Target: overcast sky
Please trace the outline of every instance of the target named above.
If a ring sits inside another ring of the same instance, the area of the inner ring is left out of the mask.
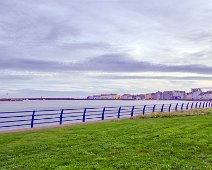
[[[90,94],[113,93],[131,93],[135,94],[167,90],[184,90],[188,91],[193,87],[201,87],[206,90],[212,88],[212,0],[186,0],[182,1],[176,0],[0,0],[0,97],[6,97],[6,92],[11,97],[85,97]]]

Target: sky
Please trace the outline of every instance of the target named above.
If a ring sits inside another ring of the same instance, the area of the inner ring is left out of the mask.
[[[188,91],[192,88],[200,87],[204,90],[212,89],[212,0],[206,0],[136,0],[8,0],[0,0],[0,98],[10,97],[85,97],[92,94],[111,93],[122,94],[126,93],[137,94],[168,90],[183,90]]]

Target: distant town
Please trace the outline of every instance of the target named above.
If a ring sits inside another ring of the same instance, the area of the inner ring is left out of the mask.
[[[154,93],[138,94],[137,95],[133,94],[125,94],[121,95],[115,94],[104,94],[89,96],[85,98],[47,98],[43,97],[37,98],[8,98],[10,97],[4,98],[0,98],[0,101],[15,101],[34,100],[212,100],[212,91],[208,91],[204,92],[200,89],[202,88],[193,88],[192,87],[191,92],[179,91],[173,90],[175,91],[167,91],[161,92],[159,91]]]
[[[117,95],[119,94],[105,94],[89,96],[86,98],[89,100],[113,100],[117,99],[126,100],[212,100],[212,91],[208,91],[204,92],[200,89],[202,88],[193,88],[192,87],[191,92],[179,91],[167,91],[161,92],[159,91],[154,93],[140,94],[135,95],[129,94]]]

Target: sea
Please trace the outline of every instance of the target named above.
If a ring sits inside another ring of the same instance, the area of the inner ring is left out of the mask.
[[[95,121],[102,121],[103,109],[104,111],[104,120],[109,119],[121,118],[130,117],[133,109],[133,116],[140,114],[143,114],[144,105],[146,105],[145,110],[145,114],[152,113],[154,107],[154,112],[155,111],[161,111],[162,104],[164,104],[164,111],[168,111],[170,104],[172,104],[170,109],[174,110],[177,103],[178,103],[178,109],[180,109],[182,105],[185,110],[188,102],[190,108],[192,102],[197,103],[194,101],[170,100],[26,100],[22,101],[0,101],[0,132],[9,131],[7,130],[30,129],[33,123],[33,128],[38,128],[46,126],[60,125],[61,121],[61,111],[62,113],[62,124],[80,123],[84,122]],[[119,114],[119,110],[121,106],[120,116]],[[84,115],[85,109],[86,110],[85,117]],[[181,104],[184,103],[184,105]]]
[[[0,104],[0,112],[9,111],[15,111],[36,110],[57,109],[61,109],[82,108],[86,108],[93,107],[91,108],[98,107],[96,108],[111,107],[127,106],[142,105],[148,105],[161,104],[182,103],[187,103],[190,101],[174,100],[26,100],[22,101],[1,101]]]

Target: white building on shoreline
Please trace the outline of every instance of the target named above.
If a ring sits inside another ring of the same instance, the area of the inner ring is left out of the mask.
[[[191,99],[196,100],[200,99],[200,95],[202,92],[203,91],[199,88],[193,88],[195,89],[191,89],[192,97]]]
[[[155,93],[139,94],[135,95],[129,94],[117,95],[119,94],[105,94],[89,96],[86,98],[89,100],[115,100],[119,99],[124,100],[212,100],[212,91],[202,92],[203,91],[199,88],[193,88],[192,87],[191,92],[186,93],[185,91],[176,91],[178,90],[172,91],[167,91],[161,92],[159,91]]]

